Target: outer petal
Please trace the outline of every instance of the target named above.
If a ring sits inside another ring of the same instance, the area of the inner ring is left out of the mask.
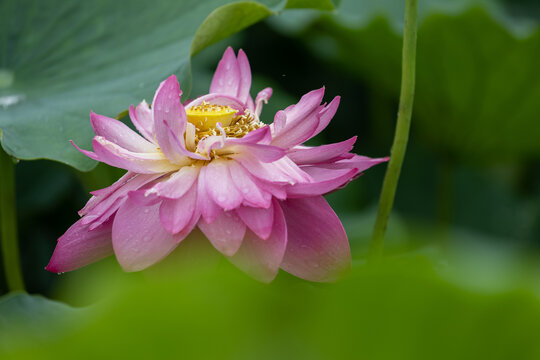
[[[298,165],[309,164],[315,164],[334,161],[333,160],[342,156],[352,150],[353,146],[357,138],[356,136],[343,142],[313,147],[296,147],[290,150],[290,152],[286,155]],[[352,157],[353,154],[345,156]]]
[[[324,93],[324,87],[310,92],[304,95],[296,105],[291,106],[284,110],[286,117],[286,125],[279,124],[280,131],[276,131],[276,126],[274,130],[272,145],[278,146],[287,149],[295,145],[302,143],[308,139],[313,135],[319,124],[319,116],[320,106]]]
[[[85,212],[85,216],[80,220],[84,224],[91,224],[90,230],[92,230],[108,219],[113,214],[117,211],[123,200],[127,197],[128,193],[138,189],[160,177],[162,174],[154,174],[150,175],[144,174],[137,174],[132,177],[116,188],[114,192],[107,195],[98,197],[96,202],[89,208]]]
[[[266,209],[264,208],[258,208],[242,206],[237,209],[236,210],[240,218],[249,228],[252,231],[259,237],[265,240],[271,235],[274,218],[274,210],[272,205]]]
[[[240,246],[244,237],[246,230],[246,226],[234,211],[226,211],[219,214],[211,224],[201,220],[200,220],[198,225],[200,229],[216,249],[227,256],[231,256],[235,254]]]
[[[326,194],[344,186],[354,178],[359,172],[357,169],[348,169],[332,170],[322,169],[315,167],[306,167],[306,169],[310,175],[314,178],[314,182],[310,183],[303,183],[287,186],[287,196],[296,198],[299,197],[307,197]]]
[[[236,188],[229,172],[228,164],[231,160],[215,159],[208,164],[205,182],[206,189],[213,201],[225,210],[231,210],[236,208],[242,203],[243,197],[239,191]]]
[[[160,153],[135,153],[122,148],[115,144],[108,141],[101,137],[96,136],[93,141],[93,145],[96,158],[100,161],[112,166],[121,168],[138,173],[143,173],[147,174],[156,173],[162,173],[172,171],[179,168],[179,166],[171,163]]]
[[[182,163],[184,155],[177,152],[175,141],[170,137],[170,132],[176,135],[181,142],[181,147],[186,148],[183,142],[187,121],[187,116],[180,100],[181,91],[175,74],[171,76],[161,83],[155,95],[152,107],[156,138],[161,150],[171,162]]]
[[[230,258],[231,262],[250,275],[264,282],[271,282],[277,274],[287,246],[287,229],[283,213],[278,203],[274,200],[274,223],[272,233],[266,241],[258,237],[252,231],[248,230],[240,248],[234,256]]]
[[[335,114],[340,103],[340,97],[336,96],[319,114],[319,123],[316,130],[312,135],[312,137],[318,134],[327,127],[330,122]]]
[[[128,199],[119,209],[114,220],[112,232],[113,245],[114,251],[119,262],[123,269],[127,271],[136,271],[141,270],[158,262],[170,253],[178,244],[174,235],[169,234],[161,225],[159,217],[159,210],[160,204],[146,207],[140,207]]]
[[[119,188],[124,185],[137,174],[128,171],[128,172],[114,183],[108,187],[101,189],[96,190],[89,192],[93,195],[91,198],[86,204],[83,209],[82,209],[77,213],[81,216],[85,215],[89,211],[95,207],[98,204],[106,197],[112,194]]]
[[[228,47],[219,63],[211,83],[210,89],[210,93],[218,93],[228,95],[235,97],[237,96],[240,83],[240,70],[237,63],[236,57],[232,48]]]
[[[163,226],[169,233],[174,234],[178,233],[185,229],[196,211],[197,201],[197,186],[193,185],[183,196],[177,199],[164,199],[160,208],[160,219]]]
[[[110,118],[91,112],[90,114],[91,124],[96,135],[101,136],[109,141],[114,143],[123,148],[130,151],[142,153],[153,153],[157,152],[157,147],[136,133],[123,123],[115,119]]]
[[[353,158],[340,160],[332,163],[324,164],[319,164],[315,166],[324,169],[347,169],[356,168],[359,172],[366,170],[375,165],[388,161],[390,157],[378,158],[371,158],[364,156],[357,155],[353,154]]]
[[[324,282],[337,280],[350,266],[350,250],[347,236],[339,219],[323,197],[318,196],[308,198],[285,200],[281,205],[287,222],[288,240],[287,249],[281,265],[282,269],[296,276],[307,280]]]
[[[149,107],[147,103],[143,100],[137,107],[130,106],[129,110],[129,114],[132,122],[139,132],[149,141],[156,144],[154,125],[152,111]]]
[[[111,237],[112,225],[112,218],[93,231],[89,231],[88,225],[83,225],[80,219],[69,228],[64,235],[59,238],[57,245],[50,261],[45,270],[57,273],[60,273],[77,269],[99,260],[112,254],[113,252]]]

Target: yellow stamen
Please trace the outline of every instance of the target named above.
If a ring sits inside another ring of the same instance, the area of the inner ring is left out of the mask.
[[[223,127],[229,126],[235,117],[235,116],[238,111],[226,105],[220,105],[210,104],[204,101],[202,104],[186,109],[187,116],[187,120],[197,128],[204,131],[215,128],[217,123],[221,123]]]

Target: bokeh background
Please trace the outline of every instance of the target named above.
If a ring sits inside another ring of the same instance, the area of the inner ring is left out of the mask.
[[[140,274],[123,274],[113,258],[61,277],[44,271],[59,236],[77,219],[77,212],[88,199],[88,192],[111,184],[123,172],[101,164],[87,173],[50,160],[22,161],[16,167],[21,256],[27,290],[68,304],[74,308],[39,298],[43,309],[27,315],[20,328],[0,342],[20,357],[47,356],[59,351],[70,359],[94,341],[102,345],[87,350],[87,356],[121,355],[139,357],[277,358],[446,359],[532,359],[540,357],[540,257],[540,41],[540,5],[537,0],[475,1],[420,0],[416,96],[411,135],[386,240],[386,259],[377,267],[364,265],[385,167],[377,166],[339,192],[326,196],[345,225],[352,246],[353,270],[347,279],[336,285],[309,284],[281,272],[273,285],[261,285],[246,277],[198,241],[179,248],[167,263]],[[374,157],[389,155],[396,117],[399,89],[404,1],[342,0],[335,11],[295,9],[273,16],[201,51],[192,60],[191,98],[206,92],[221,53],[230,45],[248,53],[254,78],[252,92],[271,85],[275,93],[261,115],[264,122],[272,122],[274,112],[296,102],[304,93],[325,85],[327,101],[337,94],[343,98],[333,122],[313,143],[338,142],[358,134],[355,152]],[[90,320],[79,307],[90,305],[94,312]],[[125,347],[132,342],[141,345],[136,352]],[[0,273],[0,293],[8,292]],[[146,98],[151,99],[154,89],[148,87]],[[47,332],[44,323],[55,324]]]

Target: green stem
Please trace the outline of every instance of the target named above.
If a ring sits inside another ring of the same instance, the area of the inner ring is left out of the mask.
[[[24,291],[24,286],[19,259],[19,255],[17,229],[17,218],[15,200],[15,179],[13,159],[0,148],[0,238],[2,245],[2,249],[4,269],[8,287],[10,291]]]
[[[405,20],[402,57],[402,77],[399,108],[396,128],[391,152],[391,156],[385,176],[379,204],[378,212],[370,245],[368,257],[370,261],[380,258],[383,252],[385,234],[394,199],[399,178],[406,150],[409,134],[414,97],[415,83],[416,49],[417,27],[417,0],[406,0]]]

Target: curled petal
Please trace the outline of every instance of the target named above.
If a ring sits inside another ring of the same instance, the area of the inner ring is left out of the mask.
[[[317,196],[306,198],[285,200],[281,205],[286,219],[288,236],[287,249],[281,265],[282,269],[296,276],[307,280],[323,282],[334,281],[350,268],[350,250],[347,236],[339,219],[323,197]]]
[[[129,109],[129,114],[132,122],[138,131],[149,141],[155,144],[156,143],[154,125],[152,111],[144,99],[136,108],[132,104]]]
[[[255,102],[255,114],[259,117],[262,111],[263,103],[267,104],[273,93],[272,88],[268,87],[259,92],[256,97]]]
[[[160,203],[146,207],[138,206],[129,199],[119,208],[113,223],[112,234],[113,248],[119,263],[125,271],[139,271],[158,262],[168,255],[179,244],[175,236],[167,232],[160,223],[159,214]]]
[[[87,203],[84,208],[77,213],[81,216],[84,215],[94,207],[101,201],[106,197],[112,194],[119,188],[128,182],[132,178],[138,175],[134,173],[129,171],[127,173],[114,183],[108,187],[101,189],[95,190],[90,192],[93,196]]]
[[[336,96],[324,109],[320,111],[319,116],[319,123],[316,130],[312,135],[312,137],[318,134],[327,127],[330,122],[335,114],[340,103],[340,97]]]
[[[287,246],[287,228],[281,207],[274,201],[273,210],[274,208],[274,222],[271,235],[265,240],[260,238],[250,230],[247,230],[241,246],[234,256],[230,258],[231,262],[247,273],[263,282],[269,282],[273,280],[277,274]]]
[[[198,225],[200,229],[216,249],[227,256],[231,256],[235,254],[242,243],[246,230],[246,226],[235,212],[225,211],[219,214],[211,223],[207,223],[204,221],[199,221]]]
[[[183,160],[184,154],[178,152],[178,146],[185,149],[185,145],[183,141],[187,122],[187,116],[184,108],[180,101],[181,91],[175,74],[171,76],[161,83],[155,95],[153,102],[152,107],[156,138],[161,150],[170,161],[181,164]],[[180,145],[176,144],[173,138],[171,138],[171,133],[176,135],[180,141]]]
[[[287,149],[302,143],[312,137],[319,124],[319,119],[320,103],[324,94],[324,87],[304,95],[296,105],[291,106],[284,110],[286,117],[286,122],[284,126],[282,119],[278,125],[279,133],[274,126],[274,132],[272,141],[272,145],[281,147]]]
[[[74,270],[92,263],[113,254],[111,235],[112,227],[112,218],[99,227],[91,231],[89,229],[89,225],[83,225],[81,219],[72,225],[59,239],[51,259],[45,270],[52,271],[50,272],[60,273]]]

